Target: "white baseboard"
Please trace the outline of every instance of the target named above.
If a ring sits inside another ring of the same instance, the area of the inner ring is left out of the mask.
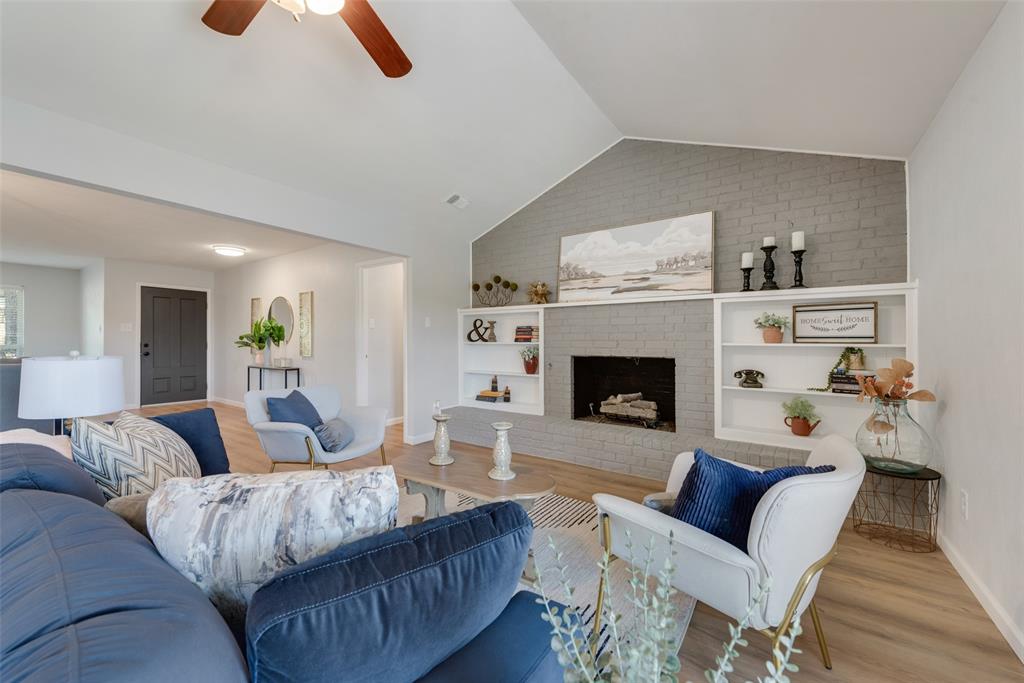
[[[215,402],[222,403],[233,406],[243,408],[245,407],[244,402],[229,399],[220,397],[213,397],[207,400],[210,402]]]
[[[1024,633],[977,575],[957,548],[941,531],[938,535],[938,544],[948,559],[977,599],[1002,635],[1020,660],[1024,663]]]
[[[386,426],[392,426],[397,424],[401,424],[404,420],[404,417],[398,416],[400,417],[389,418],[386,422]]]
[[[434,436],[433,431],[418,435],[405,435],[403,440],[405,444],[416,445],[427,442],[432,440]]]

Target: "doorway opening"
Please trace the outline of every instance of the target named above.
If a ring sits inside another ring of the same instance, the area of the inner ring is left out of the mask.
[[[357,326],[356,392],[358,405],[385,408],[390,426],[404,421],[406,396],[406,260],[398,257],[357,264],[358,311]]]
[[[140,285],[138,376],[140,380],[140,405],[146,405],[206,400],[208,383],[208,291]]]

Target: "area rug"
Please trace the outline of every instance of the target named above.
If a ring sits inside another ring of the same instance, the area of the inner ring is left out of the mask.
[[[589,629],[593,624],[600,573],[598,564],[603,554],[598,538],[597,506],[590,502],[553,494],[538,500],[530,514],[535,526],[531,547],[544,590],[552,600],[572,605]],[[625,600],[629,579],[628,564],[619,559],[611,565],[611,605],[622,617],[622,631],[628,633],[633,622],[633,610]],[[678,593],[671,599],[676,607],[677,644],[681,645],[694,610],[695,600],[686,594]],[[399,502],[399,526],[411,524],[415,515],[424,515],[423,495],[410,495],[402,490]],[[555,554],[549,546],[549,539],[554,541],[569,582],[575,589],[571,600],[567,600],[559,579]],[[470,498],[449,492],[445,500],[447,511],[453,512],[472,508],[477,504]],[[602,649],[607,636],[607,624],[602,624]],[[523,585],[533,591],[537,588]]]

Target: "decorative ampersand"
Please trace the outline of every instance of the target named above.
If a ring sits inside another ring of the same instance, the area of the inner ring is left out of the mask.
[[[473,329],[467,334],[467,340],[471,342],[484,342],[486,339],[487,329],[482,319],[475,319],[472,324]]]

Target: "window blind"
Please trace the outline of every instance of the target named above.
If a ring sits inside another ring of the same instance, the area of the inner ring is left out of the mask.
[[[24,287],[15,285],[0,285],[0,357],[7,358],[16,358],[23,356],[24,342]]]

